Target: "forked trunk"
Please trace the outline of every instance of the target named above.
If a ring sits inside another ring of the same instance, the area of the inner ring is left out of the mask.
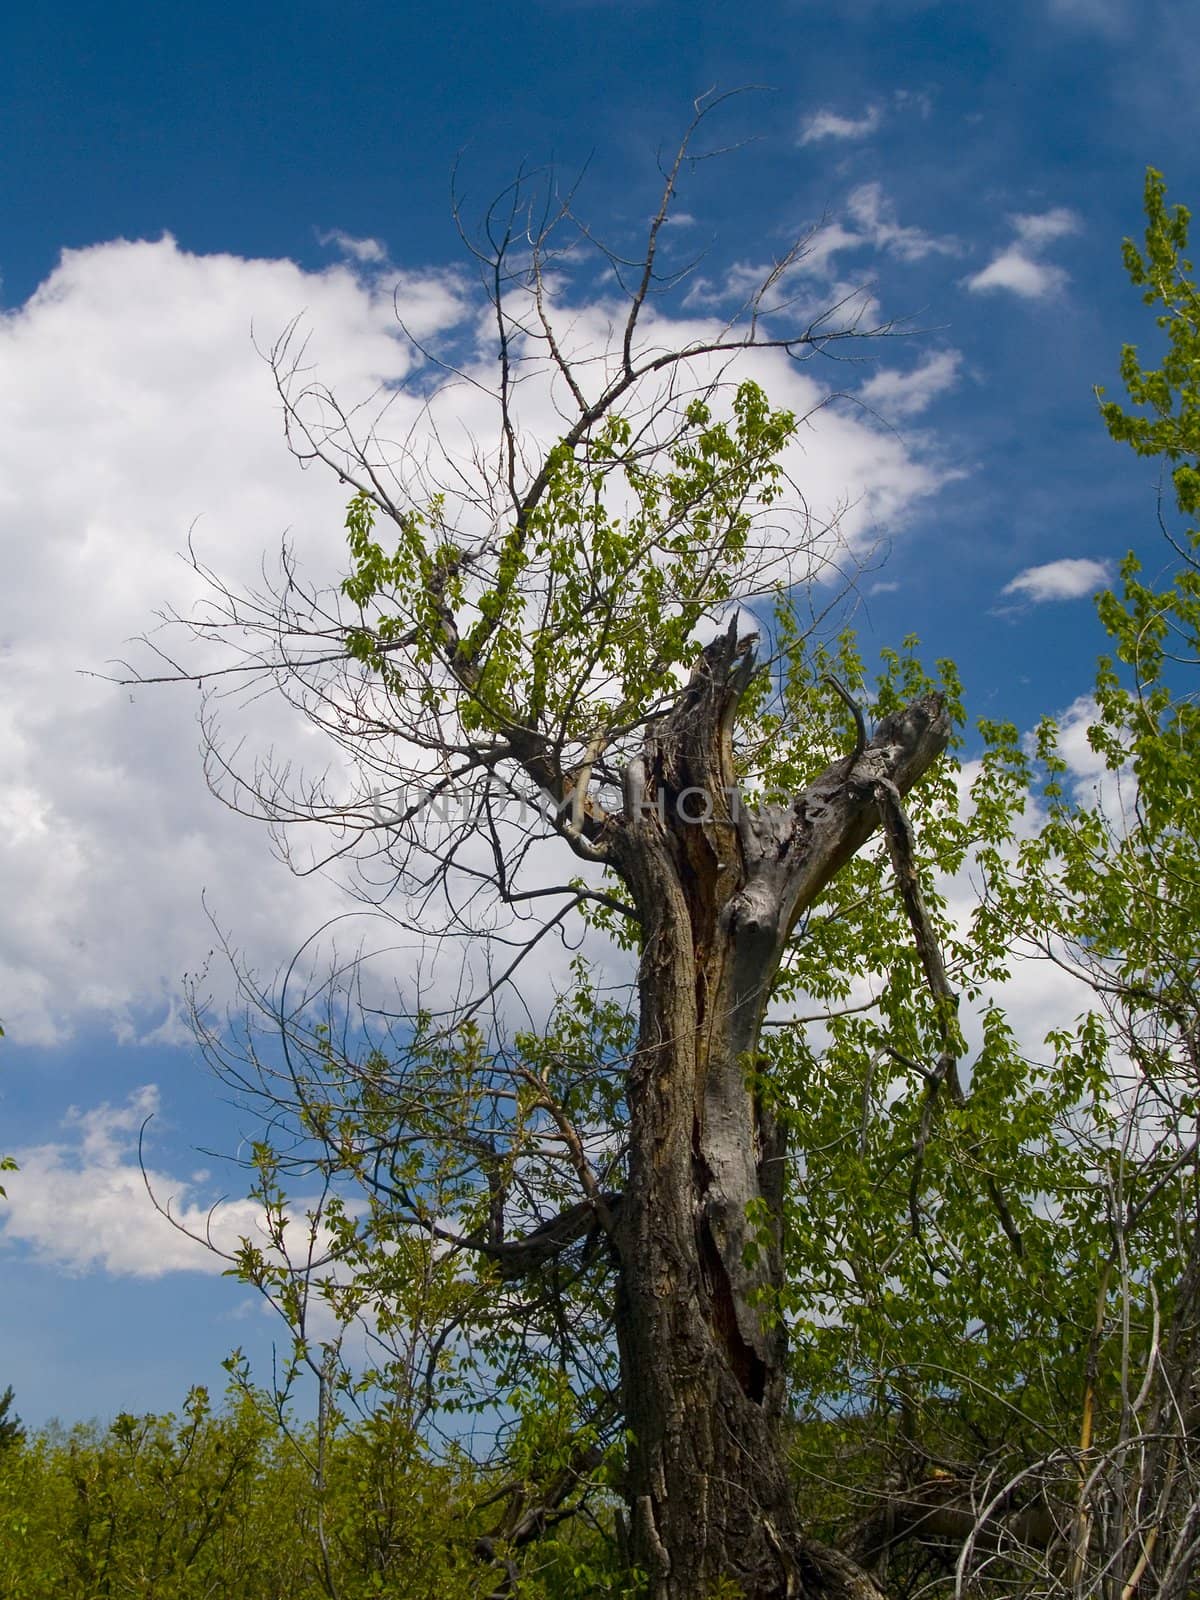
[[[878,825],[874,788],[881,780],[906,790],[945,747],[949,722],[934,696],[883,722],[871,742],[831,768],[788,806],[746,807],[735,794],[731,736],[735,707],[753,666],[750,644],[731,633],[704,652],[685,697],[649,732],[643,761],[630,770],[615,862],[638,906],[644,934],[638,1047],[629,1077],[630,1171],[620,1212],[618,1333],[629,1449],[627,1495],[633,1559],[647,1573],[653,1600],[705,1600],[730,1582],[746,1600],[878,1595],[871,1580],[834,1554],[804,1541],[780,1438],[785,1402],[786,1333],[775,1312],[783,1277],[781,1226],[785,1152],[783,1134],[754,1084],[753,1067],[766,999],[794,921]]]

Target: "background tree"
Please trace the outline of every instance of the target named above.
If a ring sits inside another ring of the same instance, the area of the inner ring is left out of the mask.
[[[1162,522],[1176,559],[1163,580],[1147,583],[1133,553],[1097,608],[1112,645],[1100,663],[1086,735],[1104,770],[1096,788],[1072,780],[1061,727],[1048,719],[1027,751],[1011,727],[984,725],[988,745],[965,812],[926,822],[921,839],[943,873],[970,866],[984,894],[968,929],[940,928],[950,981],[982,1010],[962,1089],[938,1065],[939,1019],[921,1001],[916,962],[897,949],[863,859],[839,879],[842,955],[821,948],[821,920],[793,958],[800,988],[842,1006],[819,1038],[783,1034],[772,1047],[803,1162],[788,1241],[796,1387],[810,1408],[798,1442],[811,1521],[859,1525],[848,1546],[898,1594],[943,1589],[1044,1595],[1181,1596],[1193,1592],[1200,1500],[1195,1394],[1198,1252],[1196,991],[1200,886],[1193,672],[1200,655],[1200,591],[1196,530],[1200,330],[1183,207],[1167,208],[1160,175],[1147,176],[1145,251],[1126,241],[1126,261],[1165,333],[1162,367],[1149,371],[1127,346],[1121,368],[1135,413],[1107,400],[1101,410],[1114,437],[1161,461],[1172,480],[1181,532]],[[995,997],[1016,956],[1054,962],[1078,984],[1042,1054],[1029,1058]]]
[[[9,1414],[14,1398],[12,1386],[10,1384],[0,1396],[0,1452],[12,1445],[19,1445],[26,1435],[19,1416]]]
[[[1200,973],[1200,811],[1197,806],[1198,719],[1192,674],[1200,657],[1200,531],[1186,524],[1200,511],[1200,302],[1187,252],[1189,212],[1166,204],[1164,179],[1153,168],[1147,173],[1145,250],[1125,240],[1125,265],[1165,336],[1161,367],[1147,368],[1132,345],[1122,351],[1121,374],[1133,411],[1104,400],[1101,411],[1112,437],[1159,461],[1173,491],[1174,511],[1158,517],[1176,560],[1163,581],[1146,583],[1133,551],[1122,564],[1120,589],[1100,595],[1099,613],[1112,647],[1099,664],[1088,742],[1103,761],[1107,779],[1085,803],[1064,792],[1066,769],[1053,723],[1042,726],[1038,750],[1048,773],[1046,827],[1023,850],[1017,876],[997,892],[998,915],[1007,916],[1015,891],[1023,899],[1026,937],[1087,984],[1095,1008],[1058,1046],[1077,1059],[1100,1032],[1107,1043],[1109,1138],[1092,1142],[1094,1179],[1103,1202],[1092,1281],[1095,1305],[1080,1416],[1077,1496],[1069,1530],[1069,1579],[1075,1592],[1180,1597],[1192,1593],[1200,1536],[1200,1441],[1196,1365],[1200,1350],[1200,1189],[1196,1113],[1200,1071],[1197,977]]]
[[[109,1424],[50,1425],[0,1454],[0,1588],[14,1600],[92,1600],[96,1595],[169,1596],[173,1600],[202,1600],[217,1593],[239,1600],[316,1600],[333,1594],[351,1600],[401,1593],[415,1600],[463,1600],[478,1593],[479,1566],[448,1537],[470,1499],[469,1481],[449,1467],[434,1469],[408,1461],[398,1477],[386,1419],[341,1440],[330,1458],[323,1505],[294,1447],[298,1439],[312,1447],[315,1429],[289,1418],[290,1440],[272,1421],[268,1396],[234,1396],[222,1411],[212,1408],[204,1389],[192,1389],[178,1415],[119,1415]]]

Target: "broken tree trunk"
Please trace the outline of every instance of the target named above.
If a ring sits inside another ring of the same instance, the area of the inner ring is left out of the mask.
[[[641,759],[631,763],[611,860],[632,894],[643,930],[639,1039],[629,1078],[630,1168],[616,1229],[619,1266],[618,1332],[629,1452],[627,1490],[632,1556],[648,1575],[653,1600],[705,1600],[725,1580],[749,1600],[819,1595],[876,1596],[875,1584],[848,1561],[804,1541],[798,1525],[780,1435],[785,1402],[786,1332],[772,1310],[783,1281],[781,1230],[785,1151],[783,1133],[753,1083],[752,1069],[769,989],[797,918],[880,824],[875,788],[883,780],[903,795],[947,745],[950,723],[939,698],[930,695],[894,715],[788,804],[751,807],[737,799],[732,744],[734,714],[753,670],[753,639],[739,641],[733,629],[704,652],[680,701],[648,730]]]

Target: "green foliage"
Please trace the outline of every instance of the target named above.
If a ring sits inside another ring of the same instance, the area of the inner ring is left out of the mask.
[[[1190,213],[1183,204],[1167,208],[1163,175],[1150,167],[1145,184],[1146,231],[1144,252],[1127,238],[1122,249],[1132,283],[1143,290],[1143,303],[1158,308],[1157,325],[1166,335],[1167,348],[1161,366],[1150,370],[1141,365],[1136,345],[1123,346],[1120,371],[1131,403],[1141,409],[1136,413],[1127,412],[1118,402],[1101,402],[1101,413],[1113,439],[1129,443],[1140,455],[1160,458],[1170,467],[1179,509],[1189,517],[1200,508],[1200,308],[1191,261],[1186,258]]]
[[[1182,561],[1166,582],[1146,583],[1133,551],[1122,562],[1120,588],[1100,595],[1097,610],[1113,647],[1099,662],[1088,742],[1101,758],[1108,777],[1092,796],[1072,787],[1058,726],[1049,719],[1038,730],[1037,753],[1043,775],[1044,826],[1023,846],[1015,886],[998,884],[1000,916],[1023,912],[1022,927],[1039,929],[1042,942],[1055,939],[1095,990],[1108,1027],[1147,1077],[1173,1072],[1195,1015],[1195,974],[1200,956],[1200,719],[1189,675],[1200,660],[1200,573],[1197,530],[1185,527],[1171,542]],[[1195,511],[1194,488],[1200,448],[1200,329],[1190,263],[1186,261],[1188,212],[1182,207],[1166,212],[1162,177],[1151,169],[1147,181],[1148,224],[1144,257],[1126,240],[1126,258],[1134,284],[1151,284],[1144,298],[1162,305],[1172,348],[1161,369],[1147,375],[1127,348],[1123,370],[1132,403],[1153,408],[1159,420],[1150,423],[1107,401],[1101,408],[1112,437],[1173,464],[1178,511],[1186,518]]]
[[[675,669],[695,657],[695,623],[727,602],[757,564],[750,540],[756,520],[782,493],[780,453],[797,426],[791,412],[771,410],[760,387],[747,380],[736,390],[729,418],[715,418],[711,402],[695,397],[685,405],[666,439],[651,443],[622,415],[610,414],[591,437],[550,449],[538,480],[539,498],[520,507],[503,537],[484,556],[443,524],[444,502],[436,499],[424,510],[389,516],[399,535],[389,552],[373,536],[378,503],[366,492],[352,498],[346,521],[353,568],[342,589],[364,615],[351,637],[352,653],[401,689],[388,662],[388,645],[407,636],[417,663],[429,668],[444,650],[452,627],[460,682],[428,689],[431,707],[455,706],[465,732],[480,735],[518,725],[559,727],[566,739],[588,741],[599,731],[639,718],[676,682]]]
[[[395,1407],[381,1406],[367,1422],[345,1431],[327,1457],[324,1485],[319,1491],[297,1448],[316,1450],[314,1426],[295,1427],[291,1438],[258,1399],[236,1394],[224,1412],[213,1412],[204,1389],[192,1389],[180,1416],[120,1415],[109,1425],[52,1426],[0,1452],[0,1592],[9,1600],[94,1600],[101,1596],[141,1596],[148,1600],[206,1600],[216,1593],[237,1600],[483,1600],[497,1585],[496,1567],[480,1560],[473,1544],[486,1523],[491,1486],[461,1461],[434,1467]],[[528,1550],[511,1552],[523,1569],[520,1592],[530,1600],[587,1600],[591,1596],[633,1596],[612,1557],[611,1544],[590,1526],[564,1528]]]
[[[931,1461],[1004,1473],[1062,1449],[1136,1429],[1123,1388],[1130,1370],[1146,1371],[1155,1328],[1169,1320],[1180,1284],[1179,1238],[1188,1236],[1200,1186],[1194,1158],[1200,950],[1200,725],[1190,674],[1200,659],[1200,572],[1194,528],[1169,536],[1181,562],[1167,582],[1147,583],[1132,552],[1122,564],[1120,586],[1097,601],[1111,651],[1099,660],[1088,740],[1108,775],[1093,792],[1072,779],[1057,723],[1046,719],[1028,751],[1010,726],[983,723],[984,753],[962,807],[949,763],[913,799],[924,891],[965,1016],[947,1019],[930,996],[879,850],[865,852],[836,880],[788,965],[797,997],[819,998],[836,1009],[817,1031],[782,1033],[768,1041],[769,1081],[791,1129],[796,1161],[787,1219],[795,1378],[804,1405],[796,1452],[815,1516],[845,1519],[854,1503],[827,1488],[832,1478],[868,1485],[860,1511],[889,1471],[923,1472]],[[1180,514],[1196,512],[1200,338],[1184,207],[1167,212],[1161,177],[1148,175],[1146,252],[1125,245],[1132,280],[1160,310],[1169,348],[1159,369],[1146,372],[1128,347],[1121,368],[1136,415],[1107,400],[1101,410],[1112,436],[1169,465]],[[1017,952],[1063,966],[1079,980],[1077,1008],[1047,1034],[1041,1059],[1028,1058],[995,995]],[[955,928],[936,886],[967,867],[983,891],[967,932]],[[974,1047],[962,1060],[962,1097],[934,1077],[940,1052],[964,1048],[957,1024],[970,1018]],[[890,657],[877,699],[882,709],[914,688],[913,670]],[[862,671],[845,644],[836,671],[858,688]]]
[[[63,1432],[51,1429],[6,1454],[0,1467],[0,1591],[16,1600],[44,1600],[52,1594],[89,1600],[94,1596],[125,1594],[198,1598],[218,1591],[236,1597],[313,1592],[304,1581],[304,1561],[289,1527],[296,1502],[277,1475],[268,1495],[261,1475],[271,1455],[260,1421],[247,1409],[214,1417],[204,1389],[193,1389],[179,1418],[118,1416],[107,1429],[82,1426]]]
[[[945,890],[950,875],[1001,861],[1010,849],[1026,802],[1029,768],[1011,729],[997,728],[968,790],[957,762],[948,759],[909,797],[924,899],[964,1012],[962,1017],[932,997],[882,843],[861,853],[834,881],[791,953],[781,988],[815,1018],[809,1028],[772,1030],[765,1044],[766,1075],[796,1156],[785,1218],[789,1283],[782,1309],[793,1330],[793,1378],[811,1427],[800,1436],[801,1457],[814,1466],[830,1448],[820,1417],[872,1408],[885,1438],[899,1426],[910,1448],[946,1446],[951,1415],[962,1446],[972,1433],[1024,1447],[1053,1421],[1060,1394],[1079,1380],[1086,1344],[1068,1332],[1088,1325],[1089,1289],[1060,1271],[1062,1242],[1069,1231],[1085,1245],[1095,1220],[1079,1203],[1088,1190],[1083,1157],[1059,1137],[1064,1121],[1098,1092],[1103,1065],[1091,1062],[1089,1073],[1049,1070],[1025,1059],[991,989],[1009,973],[1008,940],[995,924],[963,930],[950,915]],[[909,641],[903,653],[886,653],[872,709],[877,716],[928,688]],[[861,690],[862,667],[845,640],[832,667]],[[1039,1388],[1040,1351],[1056,1349],[1054,1386]],[[958,690],[952,669],[943,663],[941,688],[956,705]],[[962,1063],[939,1082],[936,1066],[947,1050]]]

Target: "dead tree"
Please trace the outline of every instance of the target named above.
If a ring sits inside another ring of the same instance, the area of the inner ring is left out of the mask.
[[[391,1217],[477,1259],[490,1281],[512,1285],[574,1251],[613,1280],[629,1553],[657,1600],[698,1600],[730,1580],[747,1599],[879,1593],[850,1560],[808,1542],[797,1521],[781,1433],[786,1411],[785,1330],[778,1314],[786,1142],[756,1073],[757,1042],[774,980],[800,918],[945,748],[950,722],[936,695],[906,706],[829,761],[783,690],[801,671],[802,614],[824,565],[837,559],[836,527],[815,525],[782,462],[802,419],[771,409],[738,360],[811,361],[888,330],[864,324],[862,299],[809,315],[793,301],[806,240],[778,260],[730,321],[694,321],[681,343],[664,345],[652,302],[683,276],[662,271],[665,221],[706,111],[702,108],[670,167],[644,246],[632,257],[599,244],[566,200],[531,214],[523,183],[490,212],[475,252],[491,307],[498,356],[493,448],[455,436],[454,397],[479,391],[478,366],[422,349],[415,397],[389,398],[372,428],[305,376],[294,330],[271,353],[293,451],[325,463],[348,485],[353,571],[337,597],[306,594],[290,565],[278,593],[236,594],[213,576],[214,606],[188,623],[203,639],[240,643],[245,655],[204,673],[216,689],[269,680],[345,753],[345,772],[296,792],[285,768],[237,772],[209,722],[211,775],[228,803],[271,821],[289,850],[292,824],[326,822],[339,832],[328,857],[357,861],[359,892],[400,926],[491,951],[486,971],[458,1006],[390,1019],[392,1046],[338,1066],[343,1091],[374,1096],[355,1137],[333,1113],[331,1088],[280,1072],[267,1092],[304,1108],[306,1134],[383,1198]],[[481,1016],[528,970],[529,956],[582,911],[611,924],[637,953],[636,1038],[621,1066],[624,1126],[598,1130],[547,1067],[493,1044],[474,1112],[429,1091],[430,1042]],[[422,1197],[418,1166],[436,1125],[476,1203],[460,1202],[460,1227]],[[579,324],[562,283],[584,247],[600,251],[607,333]],[[525,394],[549,397],[563,420],[551,450],[521,429]],[[783,751],[808,774],[784,799],[753,794]],[[775,644],[763,645],[775,612],[788,620]],[[505,797],[527,807],[517,825],[504,814]],[[519,1105],[520,1140],[504,1131]],[[386,435],[407,405],[398,444]],[[433,816],[448,795],[455,815]]]

